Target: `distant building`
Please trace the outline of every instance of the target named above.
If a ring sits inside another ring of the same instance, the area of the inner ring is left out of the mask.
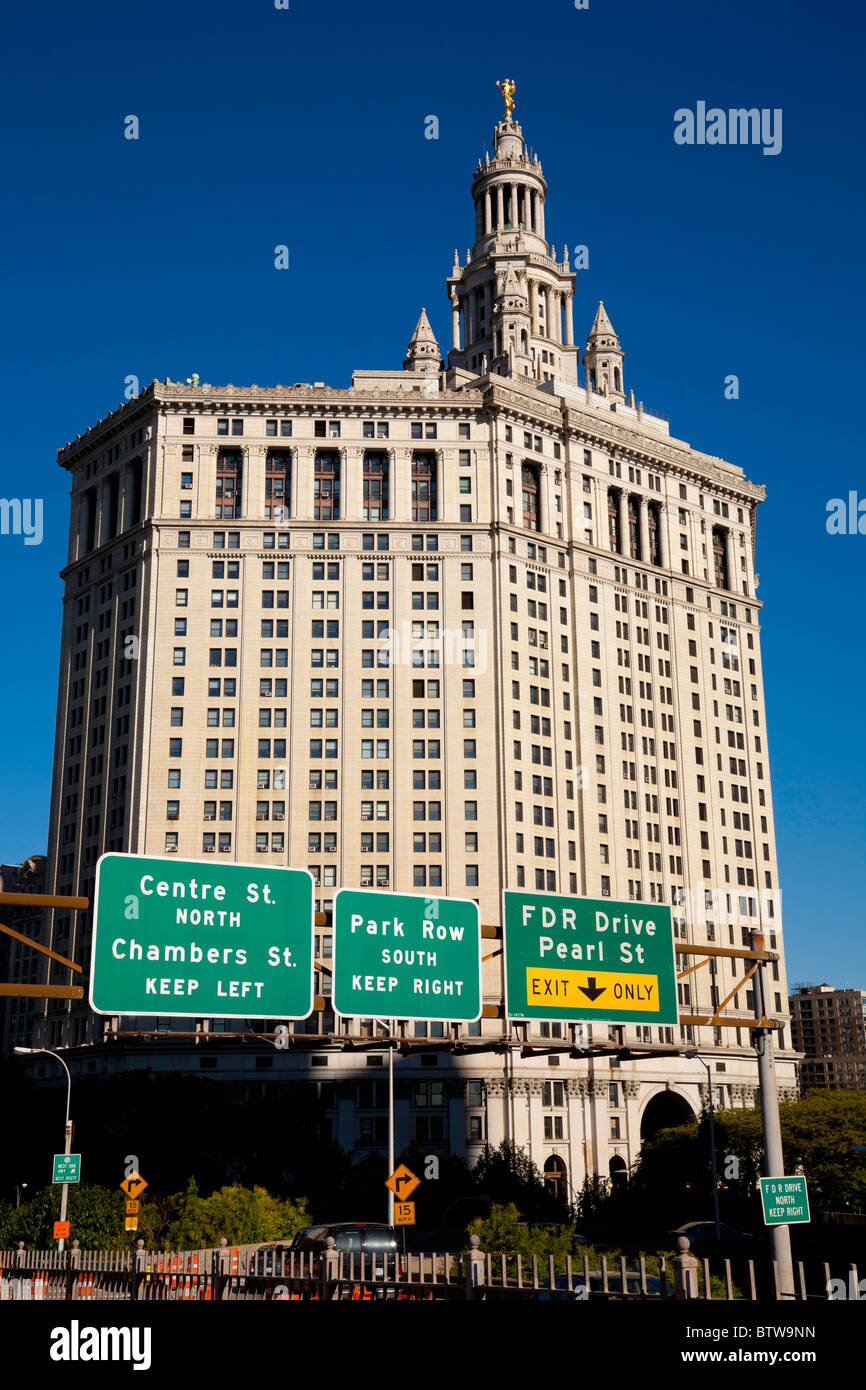
[[[800,1065],[801,1086],[803,1091],[817,1087],[831,1089],[866,1089],[866,989],[836,989],[824,983],[819,985],[798,985],[789,998],[793,1044],[795,1049],[806,1054]]]
[[[29,1045],[33,1032],[34,1018],[41,1015],[43,1002],[39,998],[0,997],[0,1056],[9,1052],[17,1045]],[[45,982],[47,961],[45,956],[4,933],[0,933],[0,981],[32,984]],[[45,893],[46,856],[32,855],[17,865],[0,864],[0,892],[15,893]],[[0,906],[0,922],[29,937],[40,940],[44,925],[44,910],[38,907],[20,906]]]

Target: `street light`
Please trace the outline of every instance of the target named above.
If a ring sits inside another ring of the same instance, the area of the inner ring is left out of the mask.
[[[720,1242],[720,1225],[718,1187],[714,1122],[714,1113],[712,1083],[712,1073],[710,1064],[696,1052],[687,1052],[683,1054],[688,1058],[698,1060],[704,1067],[707,1073],[708,1081],[708,1105],[710,1125],[710,1139],[712,1172],[714,1215],[716,1241]]]
[[[16,1196],[16,1210],[20,1209],[21,1193],[29,1186],[25,1181],[20,1184],[15,1186]]]
[[[395,1037],[394,1028],[395,1020],[385,1020],[377,1018],[375,1021],[383,1027],[387,1027],[389,1040],[393,1043],[388,1050],[388,1176],[393,1173],[395,1164],[395,1125],[394,1102],[394,1050],[393,1041]],[[388,1223],[393,1227],[394,1219],[394,1193],[388,1188]]]
[[[53,1057],[62,1065],[67,1076],[67,1096],[65,1126],[65,1145],[64,1152],[67,1157],[71,1152],[72,1128],[70,1117],[71,1087],[71,1077],[68,1066],[60,1055],[46,1048],[34,1048],[15,1046],[14,1053],[30,1055],[44,1053]],[[63,1182],[61,1193],[61,1200],[60,1221],[65,1222],[67,1214],[68,1183]],[[63,1253],[65,1246],[65,1239],[61,1236],[58,1241],[58,1252]]]

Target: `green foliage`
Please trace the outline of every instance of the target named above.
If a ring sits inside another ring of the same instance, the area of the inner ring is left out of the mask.
[[[225,1237],[230,1245],[272,1241],[283,1238],[290,1239],[300,1228],[309,1223],[309,1215],[305,1200],[278,1199],[261,1187],[245,1188],[237,1184],[223,1187],[206,1198],[200,1196],[193,1179],[177,1201],[176,1214],[167,1231],[167,1249],[192,1249],[218,1246],[221,1237]]]
[[[124,1248],[142,1238],[147,1248],[180,1250],[216,1247],[224,1235],[230,1245],[290,1238],[310,1220],[305,1200],[279,1199],[260,1187],[225,1186],[207,1197],[201,1197],[192,1178],[185,1192],[166,1197],[150,1194],[142,1201],[138,1233],[124,1232],[125,1194],[94,1186],[69,1186],[68,1211],[72,1239],[77,1238],[83,1251]],[[59,1216],[60,1186],[52,1186],[36,1194],[17,1211],[9,1204],[0,1207],[0,1249],[14,1248],[20,1240],[29,1249],[54,1249],[53,1224]]]
[[[481,1252],[504,1253],[514,1256],[520,1255],[528,1262],[534,1254],[539,1257],[540,1266],[546,1271],[549,1256],[553,1255],[557,1272],[564,1272],[566,1256],[573,1251],[574,1229],[570,1224],[535,1226],[523,1221],[518,1206],[514,1202],[505,1204],[493,1203],[487,1218],[476,1218],[467,1227],[467,1242],[470,1235],[478,1235]]]
[[[122,1191],[84,1184],[70,1184],[68,1194],[67,1217],[71,1225],[71,1239],[77,1238],[82,1249],[93,1250],[115,1249],[125,1245],[124,1225],[125,1199]],[[54,1249],[53,1224],[60,1217],[61,1186],[52,1184],[36,1193],[17,1210],[9,1203],[0,1210],[0,1248],[13,1248],[22,1240],[29,1249]]]
[[[473,1171],[474,1184],[477,1192],[486,1194],[495,1203],[516,1205],[524,1220],[573,1222],[573,1211],[567,1199],[559,1199],[551,1194],[539,1170],[526,1151],[508,1141],[504,1141],[496,1150],[486,1145]]]

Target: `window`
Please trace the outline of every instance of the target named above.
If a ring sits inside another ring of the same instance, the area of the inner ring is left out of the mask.
[[[437,519],[437,491],[436,456],[431,452],[414,451],[413,456],[411,474],[411,486],[412,520],[416,522],[429,522]]]
[[[389,474],[387,453],[368,450],[364,453],[363,468],[363,520],[380,521],[388,518],[388,490]]]
[[[521,470],[521,481],[523,526],[534,531],[540,530],[540,514],[539,501],[540,487],[539,470],[535,465],[523,464]]]
[[[314,520],[334,520],[340,517],[340,456],[338,452],[329,450],[316,450],[314,470]]]

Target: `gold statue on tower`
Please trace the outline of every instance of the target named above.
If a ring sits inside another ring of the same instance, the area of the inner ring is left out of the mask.
[[[509,120],[514,108],[514,101],[513,97],[516,87],[515,82],[511,79],[505,79],[504,81],[496,83],[502,95],[505,105],[504,119]]]

